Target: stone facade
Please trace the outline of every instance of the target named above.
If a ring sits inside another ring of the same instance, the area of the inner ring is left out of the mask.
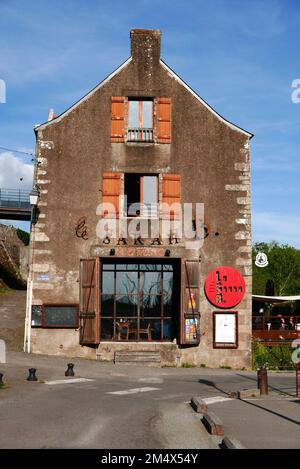
[[[189,88],[160,58],[161,32],[134,30],[131,35],[131,58],[79,102],[58,117],[36,128],[36,155],[35,181],[40,190],[38,222],[32,226],[31,255],[31,277],[32,295],[28,295],[27,319],[30,318],[31,306],[47,303],[79,303],[79,260],[95,256],[108,257],[112,248],[119,249],[115,239],[108,247],[95,235],[100,216],[96,209],[102,199],[101,184],[103,172],[158,174],[179,174],[181,178],[181,203],[203,203],[208,227],[203,246],[197,250],[189,250],[184,238],[177,246],[170,246],[165,239],[161,248],[169,248],[171,258],[200,259],[200,305],[202,338],[199,345],[188,346],[166,343],[157,344],[100,342],[98,347],[80,346],[78,330],[32,328],[27,342],[28,350],[38,353],[61,354],[110,360],[117,349],[141,350],[152,346],[161,350],[163,363],[179,364],[184,362],[214,366],[251,367],[251,205],[249,141],[252,135],[222,118]],[[142,96],[146,98],[169,97],[172,101],[172,138],[169,144],[110,143],[111,101],[112,96]],[[216,309],[206,298],[204,290],[205,279],[211,270],[224,264],[239,269],[245,280],[246,292],[243,300],[234,310],[238,312],[239,337],[237,349],[218,350],[213,348],[212,314]],[[87,236],[76,237],[76,227],[83,218]]]

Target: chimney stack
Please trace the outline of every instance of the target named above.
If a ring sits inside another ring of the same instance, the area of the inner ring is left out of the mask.
[[[161,30],[156,30],[134,29],[130,31],[131,45],[131,53],[133,61],[137,61],[137,62],[142,63],[147,67],[152,66],[155,64],[159,63],[160,58],[161,44]]]

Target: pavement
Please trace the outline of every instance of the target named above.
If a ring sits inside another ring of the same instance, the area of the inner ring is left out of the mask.
[[[228,398],[229,392],[256,387],[256,374],[252,372],[201,368],[154,368],[137,365],[117,365],[89,360],[27,354],[10,351],[8,355],[7,364],[0,364],[0,370],[7,385],[4,389],[0,389],[0,448],[50,448],[163,449],[218,449],[221,439],[208,434],[201,421],[201,416],[192,410],[189,403],[192,396],[199,396],[209,400],[209,407],[223,422],[226,436],[237,439],[247,448],[300,448],[300,401],[295,399],[295,377],[293,373],[269,373],[270,393],[268,397],[243,401]],[[27,382],[28,370],[31,366],[37,368],[38,382]],[[74,363],[75,378],[66,378],[64,374],[69,361]]]

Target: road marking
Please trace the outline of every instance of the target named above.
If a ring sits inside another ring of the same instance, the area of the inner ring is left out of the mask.
[[[208,405],[221,402],[229,401],[233,400],[233,399],[226,397],[220,396],[217,396],[213,397],[203,398],[204,403]]]
[[[73,379],[68,379],[49,381],[45,381],[45,384],[50,385],[68,384],[79,383],[95,381],[93,379],[81,378],[75,378]]]
[[[178,393],[176,394],[169,394],[162,397],[154,398],[152,399],[157,400],[166,400],[176,398],[181,398],[185,397],[186,393]],[[189,400],[188,402],[190,402]]]
[[[139,382],[150,383],[155,383],[159,384],[164,382],[163,381],[161,378],[152,377],[148,377],[150,378],[139,378],[138,380]]]
[[[147,392],[160,390],[160,388],[146,387],[143,387],[139,388],[135,388],[121,391],[107,392],[107,394],[120,395],[136,394],[137,393]]]

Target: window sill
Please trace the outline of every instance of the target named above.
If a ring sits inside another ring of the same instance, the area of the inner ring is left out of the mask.
[[[149,141],[145,142],[141,141],[125,141],[125,144],[129,146],[141,146],[145,147],[150,146],[154,146],[155,144],[155,142],[153,141]]]

